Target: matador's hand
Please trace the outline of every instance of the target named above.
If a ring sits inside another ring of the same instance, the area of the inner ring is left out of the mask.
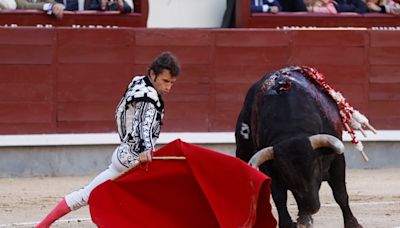
[[[139,154],[139,158],[138,156],[139,159],[138,159],[140,163],[149,162],[153,161],[152,160],[152,157],[153,151],[149,150],[150,151],[145,151]]]

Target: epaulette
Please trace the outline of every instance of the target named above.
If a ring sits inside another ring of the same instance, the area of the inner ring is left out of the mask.
[[[162,111],[164,107],[164,106],[163,102],[147,76],[136,76],[129,85],[125,94],[124,98],[127,104],[128,103],[134,101],[144,101],[153,103],[158,110]]]

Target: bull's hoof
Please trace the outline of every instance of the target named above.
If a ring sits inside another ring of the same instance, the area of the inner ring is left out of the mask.
[[[297,218],[297,225],[298,223],[297,227],[300,228],[312,228],[313,226],[313,219],[311,215],[302,215]]]
[[[313,225],[311,224],[304,225],[302,224],[298,224],[297,228],[313,228]]]
[[[297,223],[292,223],[290,224],[282,224],[284,225],[279,224],[279,228],[297,228],[297,226],[298,228]]]
[[[347,220],[346,221],[344,225],[345,228],[363,228],[363,226],[362,225],[358,223],[357,219],[353,218],[355,219],[351,219]]]
[[[345,224],[345,228],[363,228],[363,226],[362,225],[357,223],[358,224]]]

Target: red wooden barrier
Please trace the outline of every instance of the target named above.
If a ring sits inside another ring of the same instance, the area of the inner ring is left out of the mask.
[[[146,27],[148,14],[148,0],[134,0],[134,10],[135,12],[127,14],[122,14],[118,11],[64,11],[63,18],[59,20],[46,14],[44,11],[36,10],[25,10],[21,9],[15,10],[0,10],[0,25],[5,26],[17,25],[18,26],[69,26],[78,25],[82,27],[85,26],[97,26],[110,27],[114,26],[123,27]]]
[[[56,28],[50,29],[23,28],[0,28],[0,134],[41,133],[63,133],[108,132],[115,131],[114,110],[124,90],[134,74],[145,74],[148,65],[160,51],[170,50],[181,60],[182,73],[171,94],[166,96],[166,116],[163,131],[205,132],[210,131],[233,131],[246,92],[250,85],[268,71],[291,65],[307,65],[315,67],[324,73],[330,83],[344,94],[350,103],[369,117],[373,125],[379,129],[400,129],[400,96],[398,92],[400,88],[399,70],[400,48],[400,31],[357,30],[315,31],[294,30],[286,31],[259,29],[246,30],[206,29],[90,29]]]
[[[389,14],[375,13],[358,14],[354,13],[341,13],[334,15],[319,13],[297,12],[281,12],[277,14],[265,13],[250,13],[250,0],[236,0],[236,26],[240,28],[271,28],[296,26],[301,27],[363,27],[367,28],[378,27],[396,27],[400,26],[400,20],[398,16],[394,16]]]

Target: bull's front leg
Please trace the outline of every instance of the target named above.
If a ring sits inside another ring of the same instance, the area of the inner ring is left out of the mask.
[[[353,214],[350,208],[349,203],[349,199],[346,187],[345,180],[345,163],[343,155],[339,155],[340,158],[335,161],[332,165],[330,171],[330,178],[328,182],[332,190],[334,198],[340,207],[343,215],[344,223],[345,228],[362,228]]]
[[[271,189],[272,195],[275,205],[276,206],[279,218],[278,220],[279,226],[281,228],[296,228],[297,224],[293,222],[287,208],[287,188],[284,187],[278,180],[274,180],[274,178],[272,178]]]

